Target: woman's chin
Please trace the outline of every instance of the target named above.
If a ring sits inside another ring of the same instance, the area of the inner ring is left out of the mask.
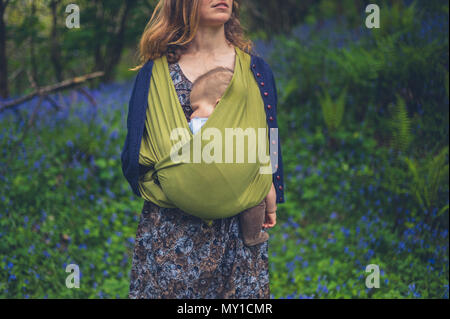
[[[205,26],[214,27],[218,27],[222,26],[230,19],[230,15],[228,13],[216,12],[218,13],[214,13],[214,18],[208,19],[208,20],[203,22],[202,24]]]

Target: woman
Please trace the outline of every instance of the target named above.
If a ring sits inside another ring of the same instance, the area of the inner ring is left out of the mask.
[[[150,201],[145,200],[137,231],[133,258],[129,298],[270,298],[268,259],[268,241],[250,248],[244,245],[239,227],[239,216],[214,220],[212,227],[208,227],[202,220],[177,208],[160,207]],[[147,105],[148,85],[151,74],[151,61],[163,55],[167,57],[170,74],[187,121],[192,113],[189,100],[189,93],[193,82],[203,73],[220,66],[234,69],[237,47],[248,53],[251,49],[251,42],[244,40],[238,18],[239,4],[237,0],[193,0],[189,1],[175,0],[160,0],[145,30],[140,43],[141,58],[142,64],[134,86],[130,104],[127,123],[128,131],[122,155],[122,169],[135,194],[141,196],[137,179],[145,173],[146,167],[136,160],[145,143],[144,117]],[[260,89],[266,108],[268,125],[272,130],[276,128],[276,91],[271,70],[261,58],[252,55],[254,79],[263,79]],[[273,178],[274,183],[266,199],[276,203],[284,203],[283,188],[283,176],[280,143],[278,143],[278,162]],[[276,223],[276,212],[266,212],[264,228],[274,227]]]

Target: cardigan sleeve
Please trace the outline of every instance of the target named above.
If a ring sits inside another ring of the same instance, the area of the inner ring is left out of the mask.
[[[121,156],[122,172],[124,176],[132,188],[133,182],[133,177],[130,173],[130,144],[129,140],[133,137],[131,135],[130,129],[132,125],[132,114],[134,110],[134,105],[136,90],[138,79],[138,75],[136,75],[130,99],[128,105],[128,113],[127,117],[126,126],[127,131],[123,148],[122,149]]]
[[[276,202],[279,203],[285,203],[284,188],[284,176],[282,156],[281,141],[280,135],[278,133],[278,142],[277,144],[278,148],[277,152],[278,154],[278,166],[277,170],[273,173],[273,180],[277,195]],[[265,66],[272,84],[272,90],[274,97],[274,103],[273,107],[275,116],[274,115],[275,127],[279,128],[277,119],[278,99],[276,84],[274,76],[272,71],[269,65],[264,61]]]

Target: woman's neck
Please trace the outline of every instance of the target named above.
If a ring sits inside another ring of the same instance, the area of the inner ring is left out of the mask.
[[[224,31],[224,24],[219,27],[199,26],[199,27],[194,38],[188,46],[186,52],[187,54],[198,55],[219,55],[228,53],[232,44],[226,39]]]

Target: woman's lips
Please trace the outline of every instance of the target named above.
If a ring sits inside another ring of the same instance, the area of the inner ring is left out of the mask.
[[[221,3],[212,7],[215,8],[225,8],[225,9],[229,7],[225,4],[223,3]]]

